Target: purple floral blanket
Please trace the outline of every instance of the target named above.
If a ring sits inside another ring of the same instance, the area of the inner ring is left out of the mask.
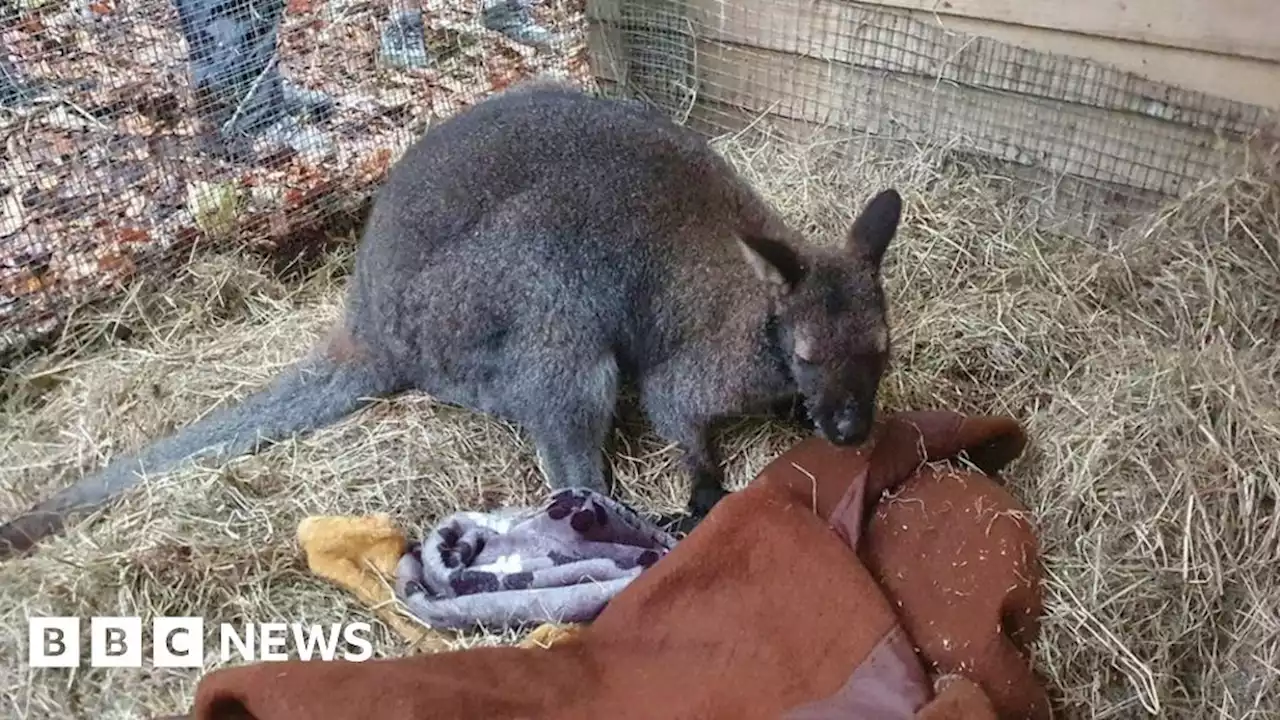
[[[541,507],[510,509],[487,513],[461,511],[444,519],[422,542],[413,544],[398,563],[395,592],[415,616],[435,629],[464,629],[480,626],[493,630],[543,622],[580,622],[592,620],[612,597],[675,546],[675,538],[618,501],[584,488],[555,491]]]

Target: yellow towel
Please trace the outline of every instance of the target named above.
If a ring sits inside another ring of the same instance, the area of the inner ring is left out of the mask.
[[[369,606],[390,628],[409,642],[414,649],[422,648],[434,652],[451,649],[445,635],[425,627],[405,611],[395,600],[393,590],[395,569],[408,544],[406,535],[386,514],[366,516],[315,516],[304,518],[298,526],[297,537],[312,572],[352,593],[363,603]],[[519,644],[523,647],[548,647],[573,637],[580,628],[576,625],[543,624],[534,630]]]

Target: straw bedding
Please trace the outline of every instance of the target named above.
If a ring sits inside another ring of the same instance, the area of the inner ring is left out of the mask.
[[[1008,413],[1028,424],[1033,447],[1009,472],[1009,481],[1037,514],[1046,551],[1050,604],[1037,661],[1074,717],[1258,717],[1280,705],[1280,509],[1280,193],[1275,166],[1259,163],[1160,210],[1123,234],[1095,242],[1041,231],[1026,219],[1013,183],[929,151],[888,162],[830,163],[826,150],[731,138],[720,145],[801,228],[834,242],[868,194],[890,182],[903,190],[907,222],[887,261],[896,357],[882,397],[886,406]],[[519,429],[414,395],[385,401],[333,427],[219,467],[194,468],[148,484],[34,556],[0,566],[0,713],[13,717],[143,717],[184,706],[198,673],[173,670],[29,670],[26,665],[27,615],[202,615],[207,623],[377,621],[354,601],[309,576],[292,537],[297,521],[308,514],[386,512],[418,532],[454,508],[537,502],[543,490],[530,447]],[[247,393],[299,354],[333,322],[351,248],[348,242],[298,280],[284,278],[241,256],[200,257],[171,277],[144,279],[114,306],[78,316],[56,348],[18,363],[0,389],[0,514],[7,516],[108,458]],[[624,500],[663,512],[678,508],[687,489],[675,469],[678,456],[628,415],[615,435],[612,457]],[[734,486],[742,484],[797,435],[767,421],[745,420],[728,429],[723,440]],[[378,653],[412,653],[379,625]],[[513,642],[511,634],[458,636],[457,645]]]

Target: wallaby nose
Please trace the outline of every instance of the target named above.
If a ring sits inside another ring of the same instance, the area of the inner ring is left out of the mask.
[[[864,442],[869,434],[870,425],[862,419],[856,416],[845,414],[837,420],[834,442],[839,445],[855,445]]]

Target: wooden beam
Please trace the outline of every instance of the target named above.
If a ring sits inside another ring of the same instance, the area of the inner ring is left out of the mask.
[[[987,37],[1025,48],[1087,59],[1138,75],[1156,83],[1178,87],[1272,110],[1280,110],[1280,63],[1190,50],[1149,45],[1102,37],[1095,37],[988,21],[920,14],[916,17],[950,31]]]
[[[1173,48],[1189,49],[1280,62],[1280,2],[1268,0],[870,0],[871,4],[928,12],[943,16],[971,18],[1136,42]]]
[[[617,25],[593,21],[588,21],[586,31],[588,54],[591,61],[593,74],[599,79],[614,83],[624,83],[628,74],[628,60],[627,49]]]
[[[691,0],[690,18],[697,36],[859,65],[1153,116],[1182,123],[1247,132],[1259,123],[1258,112],[1230,107],[1228,100],[1280,110],[1280,64],[1220,57],[1187,51],[1136,47],[1125,43],[987,22],[936,18],[836,0]],[[1193,80],[1197,88],[1185,89],[1124,72],[1145,69],[1156,75],[1177,75]],[[1088,64],[1081,57],[1120,66],[1115,68]]]
[[[872,70],[781,52],[705,40],[698,42],[699,99],[847,130],[924,143],[960,141],[965,149],[982,155],[1058,173],[1171,195],[1185,192],[1187,184],[1214,170],[1223,159],[1221,145],[1212,133],[1141,116],[1118,119],[1114,112],[1056,101],[1040,100]]]

